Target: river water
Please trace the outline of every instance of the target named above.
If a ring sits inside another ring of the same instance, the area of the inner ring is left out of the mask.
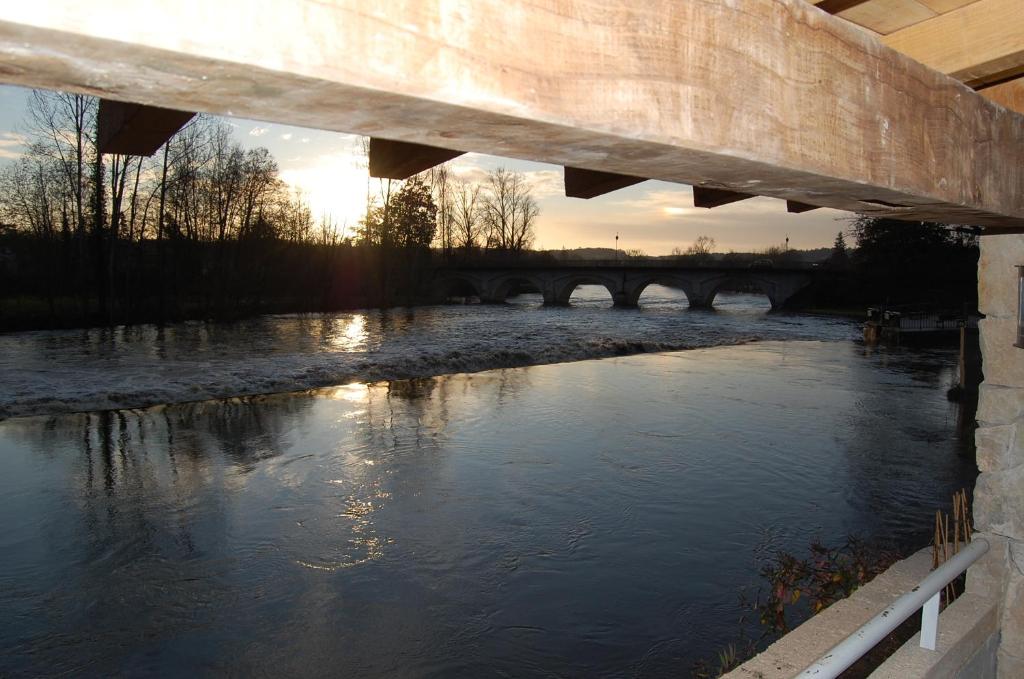
[[[569,309],[541,309],[530,295],[501,307],[455,306],[309,317],[279,316],[233,324],[185,324],[166,329],[23,333],[0,337],[0,398],[7,417],[0,428],[0,675],[73,676],[686,676],[694,659],[710,656],[737,636],[741,589],[757,586],[760,560],[774,549],[801,550],[817,536],[834,545],[852,533],[910,548],[928,543],[932,513],[958,488],[974,484],[969,438],[957,434],[957,409],[944,399],[956,368],[953,350],[868,349],[856,341],[857,324],[836,318],[765,314],[766,301],[741,295],[721,295],[717,312],[686,312],[684,298],[662,288],[639,310],[614,310],[598,290],[583,290]],[[238,397],[278,389],[303,389],[297,393]],[[663,351],[595,360],[600,355]]]
[[[97,409],[133,407],[243,395],[292,391],[351,382],[408,378],[569,361],[643,352],[679,350],[765,339],[848,339],[857,336],[857,327],[849,320],[766,314],[768,298],[724,293],[716,301],[717,312],[688,311],[684,293],[660,286],[649,286],[639,310],[612,309],[610,295],[602,286],[580,286],[568,308],[543,308],[540,294],[522,295],[507,305],[455,305],[318,315],[265,316],[237,323],[184,323],[162,328],[150,325],[0,335],[0,417]]]

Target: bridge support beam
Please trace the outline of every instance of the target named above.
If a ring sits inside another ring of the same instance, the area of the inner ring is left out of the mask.
[[[462,155],[462,151],[454,151],[447,149],[424,145],[376,138],[370,138],[369,151],[369,172],[371,177],[387,179],[404,180],[414,175]]]
[[[582,169],[566,166],[564,170],[564,180],[565,196],[586,199],[595,197],[643,182],[645,178]]]
[[[180,110],[208,112],[359,134],[460,151],[475,151],[626,175],[709,186],[902,219],[1007,227],[1024,226],[1024,121],[958,82],[906,57],[869,34],[798,0],[747,0],[736,2],[611,1],[595,14],[583,0],[521,5],[510,14],[496,1],[457,0],[386,3],[265,0],[256,11],[243,0],[109,1],[50,0],[9,4],[0,20],[0,80],[23,86],[53,88]],[[909,49],[919,32],[912,26],[901,40],[886,35],[888,44]],[[222,28],[246,16],[245,29],[226,36]]]
[[[692,188],[694,206],[702,208],[713,208],[753,198],[751,194],[694,185]]]
[[[196,115],[190,112],[133,104],[101,99],[98,112],[98,146],[101,153],[143,156],[151,156]]]

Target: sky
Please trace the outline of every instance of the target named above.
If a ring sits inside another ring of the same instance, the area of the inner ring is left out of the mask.
[[[806,249],[831,246],[838,232],[847,229],[850,214],[825,208],[796,215],[787,213],[784,200],[755,198],[709,210],[692,206],[692,192],[689,186],[652,180],[589,200],[566,198],[563,193],[562,170],[558,166],[470,153],[450,162],[453,174],[471,179],[484,177],[487,172],[500,166],[526,174],[540,207],[534,246],[539,249],[590,247],[616,247],[615,234],[621,249],[639,249],[650,255],[669,254],[676,247],[684,249],[702,234],[714,238],[717,252],[752,251],[783,244],[788,236],[791,248]],[[281,179],[304,194],[316,217],[328,216],[349,235],[362,217],[369,183],[361,137],[237,118],[224,118],[232,127],[235,139],[246,148],[266,147],[278,161]],[[0,86],[0,163],[11,162],[23,151],[21,131],[29,90],[11,86]]]

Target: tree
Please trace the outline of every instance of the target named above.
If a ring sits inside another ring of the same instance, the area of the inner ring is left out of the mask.
[[[428,248],[433,241],[437,230],[437,207],[434,202],[430,186],[419,176],[414,176],[405,182],[394,198],[392,212],[396,241],[399,246],[407,249],[420,248]]]
[[[700,235],[687,249],[686,254],[703,259],[707,258],[714,250],[716,243],[714,239],[705,235]]]
[[[835,268],[844,268],[848,266],[849,262],[849,256],[844,234],[841,230],[837,235],[834,242],[833,249],[828,261],[829,266]]]
[[[35,90],[28,101],[28,125],[26,136],[33,140],[31,154],[48,159],[53,162],[54,178],[62,188],[61,208],[64,218],[62,222],[69,230],[79,235],[85,232],[88,195],[90,190],[89,166],[96,154],[95,139],[89,134],[94,130],[97,107],[97,99],[83,95]]]
[[[460,180],[454,192],[454,212],[453,216],[454,234],[454,246],[468,250],[477,247],[480,236],[481,190],[480,185]]]
[[[428,173],[428,180],[436,208],[437,220],[437,233],[440,247],[446,255],[454,248],[454,238],[456,203],[455,188],[452,176],[447,164],[443,164],[430,169]]]
[[[930,299],[939,307],[955,307],[960,304],[976,305],[977,287],[976,283],[978,250],[975,238],[949,225],[861,216],[854,221],[852,230],[858,246],[851,259],[865,281],[869,292],[879,300],[890,299],[893,303],[903,298],[919,304]]]
[[[360,232],[363,243],[387,248],[398,247],[408,249],[429,247],[437,232],[437,210],[430,188],[422,176],[417,175],[405,181],[395,190],[390,180],[382,183],[382,203],[371,207],[366,214]]]
[[[487,232],[487,247],[504,251],[519,252],[529,248],[532,243],[534,235],[533,225],[539,214],[539,207],[530,192],[529,184],[522,173],[508,171],[504,168],[499,168],[489,173],[483,193],[481,208],[482,220]]]

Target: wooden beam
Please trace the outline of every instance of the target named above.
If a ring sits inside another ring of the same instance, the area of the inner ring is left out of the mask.
[[[816,6],[820,9],[830,14],[837,14],[844,11],[866,3],[869,0],[822,0],[821,2],[817,2]]]
[[[372,177],[390,179],[403,180],[463,154],[463,152],[419,144],[388,140],[377,138],[371,138],[369,148],[369,172]]]
[[[938,14],[915,0],[876,0],[845,10],[838,15],[844,19],[882,35],[889,34],[909,26],[934,18]]]
[[[787,200],[787,212],[790,213],[798,214],[818,209],[820,209],[816,206],[796,201]]]
[[[865,32],[800,0],[745,0],[706,2],[607,0],[596,13],[588,0],[517,2],[509,12],[507,0],[421,0],[411,3],[299,0],[109,0],[99,3],[52,0],[9,4],[0,17],[0,81],[86,93],[112,99],[353,133],[461,151],[473,151],[625,175],[716,187],[837,208],[899,218],[1009,226],[1024,225],[1024,117],[1010,114],[966,87],[887,48]],[[244,30],[223,32],[244,17]]]
[[[732,203],[748,199],[754,197],[753,195],[726,190],[704,187],[696,185],[692,187],[694,207],[713,208]]]
[[[195,115],[194,113],[151,106],[139,105],[101,99],[98,111],[98,146],[101,153],[120,154],[140,156],[151,156]]]
[[[997,235],[1024,234],[1024,227],[1009,227],[1007,228],[988,228],[982,229],[978,235],[982,237],[987,236]]]
[[[1024,113],[1024,77],[1020,77],[1009,81],[978,90],[979,94],[989,100],[999,104],[1010,110],[1020,113]]]
[[[581,169],[567,166],[564,170],[564,178],[565,196],[570,197],[588,199],[637,184],[644,181],[644,178],[605,172]]]
[[[889,34],[881,38],[885,44],[933,68],[974,86],[1001,80],[1024,71],[1024,8],[1020,0],[979,0],[955,10]]]

